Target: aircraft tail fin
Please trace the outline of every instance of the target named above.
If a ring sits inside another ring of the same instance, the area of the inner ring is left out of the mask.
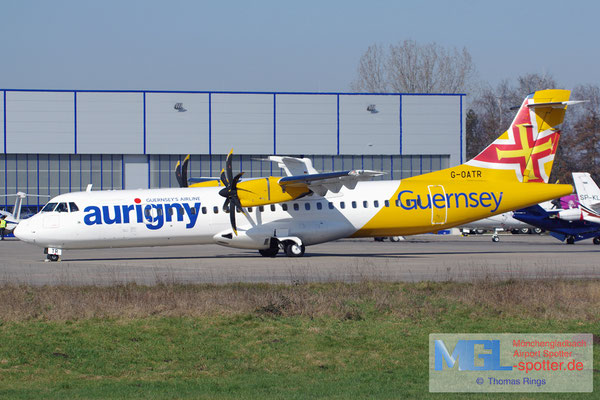
[[[572,173],[574,183],[579,202],[582,206],[592,210],[597,213],[600,211],[600,189],[594,181],[589,173]]]
[[[578,103],[578,101],[569,101],[570,91],[566,90],[552,89],[537,91],[526,97],[517,114],[507,131],[475,157],[466,163],[466,165],[494,170],[514,171],[514,177],[521,182],[548,182],[558,144],[560,132],[555,128],[562,123],[568,105]]]

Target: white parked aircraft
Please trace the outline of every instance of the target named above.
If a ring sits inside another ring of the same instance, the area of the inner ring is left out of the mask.
[[[18,192],[15,194],[4,195],[4,197],[14,197],[16,198],[14,206],[11,212],[4,210],[0,210],[0,216],[4,216],[7,224],[5,230],[6,233],[11,233],[15,228],[21,220],[21,216],[22,206],[23,201],[27,196],[44,197],[51,197],[49,196],[39,195],[35,195],[27,194],[23,192]]]
[[[463,235],[469,235],[464,231],[469,231],[473,229],[478,230],[493,230],[492,239],[493,243],[500,241],[498,233],[502,231],[511,231],[517,229],[519,230],[528,229],[541,232],[542,230],[526,223],[518,220],[513,217],[513,211],[504,213],[468,223],[464,226],[458,227],[463,231]]]
[[[19,239],[43,247],[50,260],[57,261],[64,249],[178,245],[187,244],[213,244],[246,249],[256,249],[264,256],[275,256],[281,248],[289,256],[303,256],[306,246],[349,237],[400,236],[438,231],[572,193],[571,185],[551,185],[543,182],[550,172],[557,147],[559,133],[555,128],[563,119],[570,92],[565,90],[545,90],[528,95],[509,129],[475,158],[462,165],[398,181],[364,181],[382,174],[374,171],[359,170],[323,173],[307,170],[284,177],[257,178],[240,181],[242,173],[233,176],[231,152],[227,157],[226,166],[219,180],[207,179],[184,188],[79,192],[60,195],[54,198],[36,215],[20,223],[14,233]],[[185,174],[179,169],[181,181],[187,185]]]

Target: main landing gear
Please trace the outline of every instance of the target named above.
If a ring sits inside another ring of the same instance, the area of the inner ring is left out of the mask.
[[[270,247],[266,249],[262,249],[258,250],[261,255],[265,257],[275,257],[278,253],[280,249],[289,257],[302,257],[305,252],[305,245],[301,243],[300,239],[293,240],[289,239],[285,240],[280,240],[273,238],[271,240]]]

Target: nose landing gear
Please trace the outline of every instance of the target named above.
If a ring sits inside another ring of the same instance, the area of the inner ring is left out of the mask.
[[[45,248],[44,250],[44,254],[46,254],[46,258],[45,262],[56,262],[60,260],[60,255],[62,254],[62,250],[61,249],[53,248]]]

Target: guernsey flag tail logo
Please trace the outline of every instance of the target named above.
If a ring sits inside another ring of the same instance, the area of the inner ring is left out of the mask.
[[[516,178],[521,182],[548,182],[561,133],[554,127],[562,122],[569,98],[569,91],[561,90],[546,90],[536,92],[526,98],[509,129],[467,164],[483,168],[494,169],[515,170]]]

